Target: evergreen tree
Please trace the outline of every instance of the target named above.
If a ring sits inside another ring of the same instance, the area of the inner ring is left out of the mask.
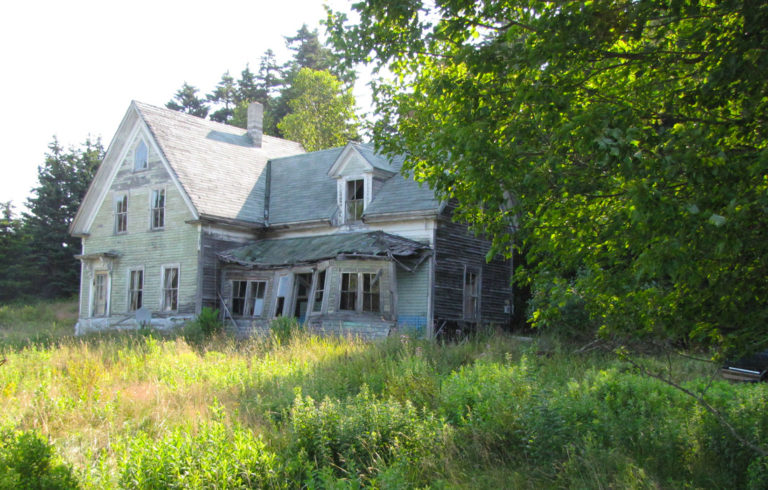
[[[237,94],[237,89],[234,78],[226,71],[212,93],[207,95],[207,100],[222,107],[211,114],[210,119],[218,122],[227,123],[232,117],[234,108],[236,104]]]
[[[81,148],[65,151],[55,138],[50,144],[43,165],[39,167],[39,186],[32,191],[34,195],[26,201],[29,212],[24,214],[24,231],[29,237],[28,255],[24,265],[28,268],[28,278],[38,296],[49,298],[67,296],[77,292],[79,272],[79,263],[73,256],[80,252],[80,240],[70,236],[68,230],[98,166],[103,158],[104,150],[100,140],[92,141],[88,138]]]
[[[173,110],[190,114],[199,117],[204,118],[208,115],[209,107],[205,104],[205,100],[197,97],[198,89],[184,82],[181,88],[177,91],[172,100],[166,103],[166,107]]]
[[[27,237],[22,226],[22,221],[14,216],[13,204],[9,201],[0,203],[0,270],[4,271],[0,276],[0,301],[4,302],[19,298],[29,291],[29,280],[23,266],[23,259],[28,249]]]
[[[256,101],[259,95],[258,91],[256,74],[251,71],[249,65],[247,64],[244,70],[242,70],[240,78],[237,82],[237,88],[235,94],[235,103],[239,105],[244,102]]]

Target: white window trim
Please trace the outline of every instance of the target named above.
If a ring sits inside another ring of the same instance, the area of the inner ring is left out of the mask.
[[[113,196],[113,208],[114,234],[124,234],[128,233],[128,207],[130,200],[130,195],[126,192],[122,192],[120,193],[115,193]],[[125,212],[126,218],[126,229],[123,231],[118,231],[118,214],[117,205],[120,200],[125,197],[127,199],[126,204],[126,208]]]
[[[311,293],[310,307],[307,316],[320,315],[324,311],[328,301],[329,294],[328,290],[330,278],[330,268],[314,270]],[[320,311],[314,311],[315,302],[315,296],[319,288],[324,292],[320,302]],[[324,280],[321,289],[318,280],[319,275],[324,272],[325,272]]]
[[[135,271],[142,271],[142,306],[143,308],[146,296],[146,291],[145,287],[146,281],[146,276],[145,267],[142,265],[127,268],[126,291],[126,304],[125,311],[128,312],[137,311],[135,310],[131,310],[131,273]]]
[[[149,169],[149,157],[150,155],[149,146],[143,137],[140,136],[137,140],[132,152],[133,156],[133,172],[140,172],[145,171]],[[139,168],[136,167],[136,154],[139,146],[143,143],[146,148],[147,152],[147,157],[143,167]]]
[[[337,184],[337,202],[340,212],[340,223],[346,225],[355,225],[362,222],[362,216],[360,221],[352,222],[348,222],[346,212],[348,182],[358,180],[363,180],[363,213],[364,215],[372,199],[372,183],[373,177],[372,173],[367,172],[362,174],[351,175],[338,179]]]
[[[339,271],[339,292],[336,307],[336,311],[346,311],[358,313],[379,314],[383,312],[383,306],[381,282],[384,270],[380,269],[377,271],[370,271],[366,270],[360,271]],[[375,312],[363,311],[364,301],[364,287],[363,274],[369,274],[377,278],[379,286],[379,311]],[[354,310],[342,310],[341,305],[343,278],[343,274],[357,274],[357,287]],[[328,278],[326,274],[326,282]]]
[[[151,231],[164,230],[166,227],[167,218],[168,198],[167,186],[160,186],[158,187],[151,187],[149,191],[149,197],[148,195],[149,205],[149,230]],[[153,195],[155,191],[159,191],[162,190],[164,194],[163,219],[163,227],[153,227],[154,208],[153,207]]]
[[[89,296],[89,318],[94,318],[94,285],[96,274],[105,274],[107,278],[106,289],[106,295],[105,314],[96,318],[110,317],[110,310],[111,306],[110,302],[111,296],[111,289],[112,275],[110,269],[97,269],[92,272],[90,279]]]
[[[181,280],[181,269],[180,264],[177,263],[173,264],[165,264],[160,267],[160,285],[159,310],[161,313],[168,312],[174,313],[178,311],[181,301],[180,302]],[[165,286],[164,282],[165,276],[165,270],[175,268],[177,269],[177,281],[178,285],[177,290],[177,308],[173,310],[166,310],[164,302],[165,296]]]

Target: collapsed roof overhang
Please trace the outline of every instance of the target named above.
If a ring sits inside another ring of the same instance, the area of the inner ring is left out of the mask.
[[[275,268],[314,263],[331,259],[366,259],[397,260],[396,258],[416,258],[428,256],[431,250],[428,245],[405,238],[380,231],[374,231],[293,238],[259,240],[249,245],[219,253],[218,258],[224,263],[263,268]]]

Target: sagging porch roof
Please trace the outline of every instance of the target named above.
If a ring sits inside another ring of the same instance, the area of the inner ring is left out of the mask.
[[[323,260],[339,258],[343,256],[367,258],[380,257],[384,259],[413,256],[430,249],[428,245],[405,238],[380,231],[345,233],[328,235],[293,238],[261,240],[246,246],[226,251],[218,254],[219,259],[224,262],[250,266],[273,267],[312,263]]]

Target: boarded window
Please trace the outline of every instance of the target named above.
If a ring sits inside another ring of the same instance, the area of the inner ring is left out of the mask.
[[[325,286],[326,272],[327,271],[323,270],[316,273],[317,276],[315,289],[315,293],[312,311],[315,312],[321,312],[322,308]]]
[[[359,179],[357,180],[351,180],[347,182],[346,203],[346,222],[356,222],[362,219],[364,208],[364,179]]]
[[[164,311],[176,311],[178,307],[179,269],[175,267],[163,268],[163,286],[162,309]]]
[[[128,195],[122,195],[117,198],[115,202],[115,227],[116,233],[122,233],[127,231],[127,221],[128,199]]]
[[[108,286],[108,273],[104,272],[98,272],[94,274],[93,285],[93,293],[92,316],[105,316],[107,308]]]
[[[464,318],[468,320],[476,320],[479,315],[479,304],[480,288],[479,275],[476,270],[468,269],[465,269],[464,282]]]
[[[144,141],[140,141],[135,150],[134,157],[134,170],[142,170],[148,168],[148,148]]]
[[[142,307],[143,303],[143,270],[132,270],[130,273],[129,296],[129,311],[135,311]]]
[[[164,227],[165,201],[165,189],[156,189],[152,191],[151,208],[151,229],[160,229]]]
[[[379,312],[380,310],[379,274],[362,273],[362,296],[363,302],[362,307],[362,311],[367,312]]]
[[[340,310],[344,310],[355,311],[356,309],[358,285],[358,273],[342,273],[342,277],[340,301]]]

